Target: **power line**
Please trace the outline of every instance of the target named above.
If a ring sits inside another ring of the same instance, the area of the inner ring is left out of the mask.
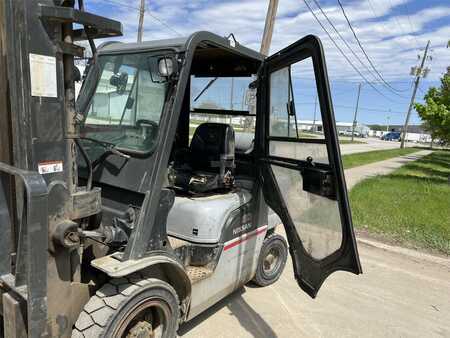
[[[156,16],[151,12],[148,10],[145,12],[151,17],[170,30],[176,34],[180,36],[183,36],[183,34],[182,34],[175,29],[170,26],[165,22],[161,19]]]
[[[122,7],[132,9],[138,11],[140,10],[140,8],[121,2],[117,0],[103,0],[103,2],[108,2]]]
[[[149,9],[145,9],[145,13],[147,14],[162,25],[171,31],[180,36],[184,35],[182,34],[168,24],[150,11]],[[117,0],[103,0],[106,2],[112,3],[112,4],[126,8],[132,9],[137,11],[141,11],[141,9],[137,7],[121,2]]]
[[[419,52],[420,50],[418,45],[414,39],[408,34],[407,34],[402,24],[398,19],[397,16],[394,15],[393,17],[397,24],[400,28],[404,36],[405,35],[408,36],[410,39],[411,41],[412,39],[415,46],[415,50],[416,48]],[[392,2],[392,0],[389,0],[389,1],[391,8],[394,8],[394,6]]]
[[[371,10],[375,17],[379,17],[380,15],[376,13],[376,12],[371,1],[372,0],[367,0],[369,4],[369,6]],[[384,22],[385,21],[380,21],[380,22],[382,25],[386,33],[389,32],[389,28],[388,30]]]
[[[396,111],[381,109],[374,108],[364,107],[359,106],[358,110],[363,110],[374,113],[381,113],[379,112],[390,113],[400,114],[404,115],[406,113],[403,111]],[[333,107],[342,108],[353,109],[356,107],[345,105],[333,104]],[[301,105],[313,105],[316,103],[312,102],[296,102],[296,104]]]
[[[381,74],[377,69],[371,59],[368,55],[361,43],[349,19],[342,4],[340,0],[337,0],[338,3],[347,22],[359,46],[368,61],[372,68],[376,73],[383,83],[392,90],[394,94],[399,96],[402,97],[401,95],[397,93],[396,92],[400,91],[393,87],[386,81],[385,80]]]
[[[426,93],[423,89],[423,87],[422,89],[420,85],[419,84],[418,89],[423,95],[426,95]]]
[[[380,22],[386,35],[390,35],[389,30],[386,25],[384,20],[377,21],[377,23]],[[375,10],[371,0],[367,0],[368,3],[371,10],[374,15],[374,17],[379,17],[379,13],[378,15]],[[409,82],[411,88],[400,90],[399,91],[405,92],[412,88],[414,80],[413,79]],[[417,49],[417,45],[416,43],[416,47]],[[392,6],[392,3],[391,4]],[[417,42],[417,39],[416,40]]]
[[[368,80],[352,62],[342,50],[324,26],[320,20],[316,15],[307,1],[308,0],[303,0],[304,2],[315,19],[327,35],[341,54],[351,66],[361,77],[364,81],[378,93],[385,98],[392,102],[396,102],[395,101],[385,95]]]
[[[323,10],[318,1],[317,0],[313,0],[317,7],[318,7],[322,14],[326,19],[340,38],[358,61],[375,79],[377,81],[376,77],[372,72],[367,66],[365,63],[363,63],[359,57],[354,51],[348,43],[343,37],[339,31],[332,22]]]
[[[415,41],[416,47],[417,49],[419,45],[419,43],[415,34],[413,33],[414,29],[414,28],[411,21],[410,14],[410,10],[407,2],[405,2],[404,5],[406,9],[407,18],[410,26],[411,28],[411,34],[412,34]]]

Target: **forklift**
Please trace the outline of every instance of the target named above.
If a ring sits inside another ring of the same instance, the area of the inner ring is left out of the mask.
[[[0,318],[4,337],[175,337],[179,324],[188,321],[248,282],[266,286],[278,281],[290,253],[298,287],[314,299],[327,276],[336,271],[361,272],[340,153],[322,44],[316,36],[307,36],[269,57],[243,46],[231,35],[227,38],[208,32],[196,32],[188,37],[139,43],[104,42],[97,48],[93,40],[121,36],[123,27],[119,22],[86,12],[82,0],[3,0],[0,5],[0,246]],[[297,123],[296,98],[298,77],[311,77],[318,98],[324,133],[312,138],[304,135]],[[240,79],[248,99],[240,108],[196,103],[218,83],[232,79]],[[75,67],[74,59],[85,55],[79,41],[88,41],[92,55],[83,77]],[[244,132],[224,117],[231,117],[255,121],[255,128]],[[75,96],[75,82],[83,80],[77,100]],[[285,236],[279,236],[278,225],[284,228]]]

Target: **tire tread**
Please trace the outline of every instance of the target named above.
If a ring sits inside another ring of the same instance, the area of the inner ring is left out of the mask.
[[[161,280],[149,277],[140,273],[135,273],[129,276],[110,281],[102,286],[90,299],[85,305],[74,326],[72,333],[72,338],[77,338],[81,337],[88,338],[92,338],[103,337],[102,334],[118,308],[140,290],[152,283],[164,283],[165,287],[168,287],[176,299],[177,304],[179,304],[178,296],[174,288],[167,283]]]

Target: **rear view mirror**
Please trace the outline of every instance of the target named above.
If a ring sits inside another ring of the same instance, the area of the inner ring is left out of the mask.
[[[110,84],[115,87],[116,87],[116,90],[117,94],[122,94],[125,92],[128,81],[128,74],[124,72],[121,73],[113,74],[110,79]]]

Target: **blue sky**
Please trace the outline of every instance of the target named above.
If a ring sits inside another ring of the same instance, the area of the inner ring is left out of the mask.
[[[450,64],[450,48],[445,48],[450,37],[450,2],[446,0],[341,0],[351,23],[364,48],[383,78],[399,91],[397,96],[378,83],[372,83],[383,95],[379,94],[369,84],[363,84],[360,101],[359,121],[366,123],[385,123],[389,117],[391,124],[403,124],[412,91],[410,68],[418,63],[417,55],[422,53],[427,41],[431,40],[431,58],[426,65],[432,69],[427,78],[422,80],[416,101],[421,101],[428,87],[438,85],[438,80]],[[187,35],[198,30],[208,30],[223,36],[232,32],[240,43],[258,51],[262,35],[268,0],[211,1],[203,0],[190,1],[180,0],[147,0],[144,39],[149,40]],[[345,60],[308,10],[303,0],[280,0],[272,43],[271,54],[308,34],[315,34],[321,38],[324,46],[337,121],[351,121],[356,100],[358,83],[363,81],[356,71]],[[124,36],[120,40],[135,41],[138,22],[138,9],[140,0],[86,0],[86,6],[89,11],[120,20],[124,26]],[[336,0],[316,0],[355,53],[369,66],[344,18]],[[357,60],[340,40],[312,0],[307,1],[329,32],[364,76],[372,81],[374,77]],[[312,119],[314,107],[314,93],[305,91],[301,102],[297,102],[303,109],[302,119]],[[412,116],[412,123],[421,123],[415,111]]]

